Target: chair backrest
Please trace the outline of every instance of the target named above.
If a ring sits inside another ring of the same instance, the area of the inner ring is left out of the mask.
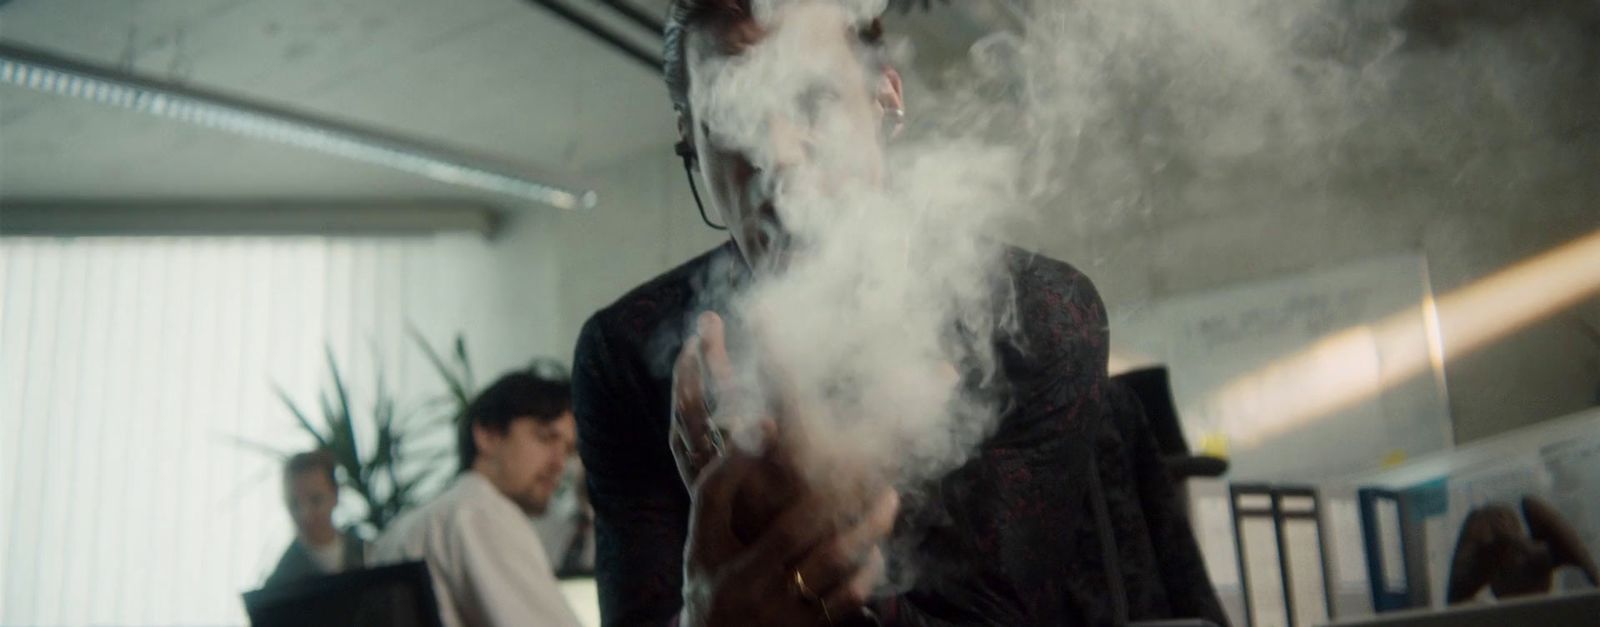
[[[1193,477],[1217,477],[1226,473],[1229,464],[1225,458],[1191,454],[1173,398],[1168,370],[1164,367],[1157,366],[1129,371],[1112,377],[1113,383],[1131,393],[1141,406],[1148,426],[1170,474],[1180,485],[1183,480]]]
[[[1170,463],[1151,433],[1143,405],[1126,379],[1113,378],[1110,394],[1110,411],[1090,452],[1092,458],[1086,478],[1087,496],[1098,539],[1113,624],[1122,627],[1212,627],[1215,623],[1201,618],[1177,617],[1133,622],[1122,553],[1118,546],[1117,529],[1113,527],[1112,500],[1122,503],[1121,507],[1138,507],[1146,536],[1129,536],[1134,542],[1149,541],[1151,558],[1169,563],[1151,565],[1165,587],[1177,579],[1198,584],[1190,588],[1168,588],[1168,595],[1182,595],[1182,609],[1175,605],[1170,612],[1211,614],[1220,619],[1224,613],[1203,569],[1199,549],[1184,519],[1185,498],[1179,493],[1167,493],[1152,484],[1171,482],[1176,490],[1182,483],[1173,481],[1170,468],[1160,471]],[[1153,525],[1162,525],[1169,533],[1153,532]]]
[[[300,626],[310,627],[342,626],[440,627],[439,611],[426,563],[418,561],[311,578],[244,593],[243,598],[252,625],[259,627]]]
[[[1173,397],[1167,367],[1157,366],[1129,371],[1115,376],[1114,380],[1126,386],[1135,396],[1143,407],[1148,423],[1162,455],[1167,456],[1187,455],[1191,451],[1184,437],[1178,412]]]

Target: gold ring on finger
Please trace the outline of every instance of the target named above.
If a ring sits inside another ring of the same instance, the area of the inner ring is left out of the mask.
[[[808,602],[819,602],[820,598],[814,593],[806,583],[799,569],[793,569],[792,576],[796,590],[800,598]]]

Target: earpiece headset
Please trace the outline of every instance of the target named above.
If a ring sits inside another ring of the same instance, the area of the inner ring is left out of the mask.
[[[682,159],[687,180],[703,222],[709,227],[715,230],[726,230],[727,226],[716,224],[709,220],[697,188],[694,175],[694,166],[697,159],[696,152],[688,140],[684,139],[676,143],[674,149],[675,153]]]
[[[727,230],[726,225],[719,225],[709,220],[695,182],[694,169],[697,159],[697,155],[691,143],[686,139],[682,139],[674,145],[675,154],[682,159],[688,183],[703,222],[709,227],[715,230]],[[898,133],[903,124],[905,112],[900,108],[893,108],[885,111],[892,129],[886,131],[887,136],[892,137]]]

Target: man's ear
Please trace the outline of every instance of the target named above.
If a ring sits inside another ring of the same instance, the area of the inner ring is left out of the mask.
[[[477,455],[481,456],[494,454],[504,438],[504,434],[497,433],[488,427],[475,423],[470,426]]]
[[[892,66],[884,65],[877,95],[879,102],[886,111],[895,110],[904,112],[905,106],[902,80],[897,70]]]
[[[905,114],[901,76],[892,66],[884,65],[882,71],[878,86],[876,97],[880,112],[880,121],[884,141],[890,141],[897,137],[904,128],[904,120]]]

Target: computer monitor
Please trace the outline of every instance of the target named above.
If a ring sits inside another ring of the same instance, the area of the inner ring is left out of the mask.
[[[317,577],[244,593],[243,600],[252,625],[256,627],[349,627],[353,626],[440,627],[439,613],[426,563],[417,561]]]

